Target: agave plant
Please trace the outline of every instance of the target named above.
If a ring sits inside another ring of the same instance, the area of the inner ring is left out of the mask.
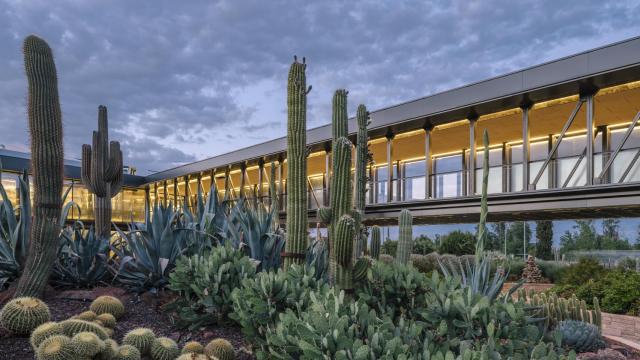
[[[65,287],[86,288],[90,288],[103,283],[108,273],[108,262],[111,256],[109,242],[110,238],[97,236],[92,226],[86,232],[81,222],[77,222],[72,226],[68,227],[63,233],[65,241],[53,269],[52,281],[55,285]]]
[[[319,237],[312,241],[306,250],[305,263],[308,268],[314,269],[314,275],[316,280],[328,280],[328,265],[329,265],[327,241],[321,237]]]
[[[1,181],[0,182],[0,228],[0,290],[12,281],[18,278],[22,272],[28,253],[32,214],[29,181],[29,177],[25,170],[18,180],[19,207],[16,208],[9,197]],[[68,202],[64,207],[59,220],[60,230],[63,226],[71,208],[76,205],[72,202]],[[63,203],[66,198],[71,188],[70,186],[63,195]],[[0,165],[0,179],[2,171]]]
[[[148,290],[155,292],[161,289],[167,284],[169,271],[174,268],[176,259],[183,252],[185,236],[183,232],[176,230],[176,219],[178,215],[172,206],[154,205],[152,214],[147,210],[147,214],[144,224],[132,223],[126,233],[116,226],[118,237],[111,247],[116,256],[115,265],[109,267],[116,281],[125,287],[137,292]]]
[[[259,203],[251,204],[240,198],[229,214],[225,241],[235,248],[241,249],[247,255],[258,263],[257,266],[258,271],[266,270],[264,271],[277,270],[280,266],[281,262],[281,258],[280,254],[285,245],[284,233],[276,223],[277,214],[277,210],[274,206],[270,209]]]
[[[184,232],[185,240],[185,251],[186,255],[199,254],[211,249],[215,245],[223,243],[228,226],[229,201],[226,194],[222,201],[219,200],[216,187],[213,184],[205,200],[200,185],[198,188],[195,212],[191,212],[186,206],[177,220],[177,230]]]

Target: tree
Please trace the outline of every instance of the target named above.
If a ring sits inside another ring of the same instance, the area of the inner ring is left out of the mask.
[[[507,231],[507,254],[519,255],[523,255],[523,247],[526,246],[527,252],[528,254],[531,250],[531,246],[530,242],[532,237],[532,232],[530,227],[528,223],[522,221],[512,222]],[[525,235],[526,239],[522,237]]]
[[[413,253],[418,254],[425,255],[435,251],[435,246],[431,239],[422,233],[421,235],[414,240]]]
[[[608,237],[612,239],[619,239],[619,225],[620,221],[617,219],[603,219],[602,228],[603,226],[603,236]]]
[[[490,224],[490,230],[487,237],[485,247],[486,250],[491,250],[498,251],[502,252],[504,249],[504,245],[507,229],[505,222],[501,222],[497,223]]]
[[[536,221],[536,237],[537,241],[536,250],[536,256],[541,259],[546,260],[553,260],[552,244],[553,246],[553,222],[548,220],[544,220],[542,221]]]
[[[439,252],[443,254],[461,255],[474,254],[475,252],[475,236],[470,232],[464,232],[459,230],[455,230],[446,235],[442,237],[439,247]]]

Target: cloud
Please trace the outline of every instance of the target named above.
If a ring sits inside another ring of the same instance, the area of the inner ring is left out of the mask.
[[[50,43],[56,57],[63,114],[67,158],[78,158],[81,144],[89,142],[96,123],[97,105],[108,105],[112,138],[122,141],[126,163],[138,167],[141,173],[165,169],[183,163],[222,153],[284,135],[286,123],[286,72],[294,54],[307,57],[309,82],[314,88],[309,98],[309,128],[329,123],[332,90],[343,87],[350,90],[350,114],[360,102],[372,109],[384,107],[633,36],[640,28],[633,17],[640,9],[635,2],[535,1],[329,1],[304,3],[288,1],[157,1],[152,3],[123,1],[0,1],[0,84],[0,143],[17,148],[29,143],[25,116],[26,88],[20,48],[22,39],[31,32],[41,35]]]

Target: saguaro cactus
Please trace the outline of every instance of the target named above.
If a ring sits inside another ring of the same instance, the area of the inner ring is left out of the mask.
[[[370,253],[372,258],[376,260],[379,260],[381,241],[381,231],[379,227],[374,225],[371,229],[371,249]]]
[[[123,180],[123,160],[119,142],[115,141],[108,142],[108,129],[107,108],[101,105],[98,109],[98,131],[93,131],[93,147],[85,143],[82,147],[81,181],[94,196],[93,209],[94,207],[95,227],[96,235],[106,237],[110,236],[112,210],[111,205],[111,199],[119,193]]]
[[[485,129],[483,135],[483,166],[481,194],[481,202],[480,217],[476,237],[476,261],[478,262],[484,251],[484,246],[487,234],[486,229],[486,221],[488,213],[488,204],[487,197],[489,169],[489,137],[487,129]]]
[[[294,61],[291,65],[288,77],[287,92],[287,109],[288,113],[287,130],[287,175],[286,222],[287,238],[284,256],[284,268],[288,269],[291,264],[303,264],[305,257],[305,250],[308,242],[307,189],[307,159],[306,136],[306,99],[311,87],[307,88],[305,72],[306,68],[305,59],[300,64],[294,56]]]
[[[403,209],[400,213],[398,221],[399,229],[399,235],[398,246],[395,261],[396,259],[396,263],[407,264],[409,261],[413,246],[412,223],[412,216],[409,210]]]
[[[364,104],[359,104],[356,116],[358,127],[356,150],[355,179],[355,207],[362,217],[364,215],[366,202],[366,185],[368,180],[367,173],[367,167],[370,157],[368,146],[368,141],[367,128],[369,121],[369,114]],[[356,225],[356,247],[355,256],[358,257],[366,253],[367,241],[367,235],[366,230],[362,225],[361,218]]]
[[[45,41],[32,35],[26,38],[23,45],[25,70],[28,81],[28,118],[31,141],[31,164],[34,186],[33,221],[31,231],[28,258],[14,296],[41,296],[49,277],[51,268],[56,256],[59,231],[58,221],[61,214],[62,202],[61,196],[63,183],[63,132],[57,82],[57,73],[51,49]]]

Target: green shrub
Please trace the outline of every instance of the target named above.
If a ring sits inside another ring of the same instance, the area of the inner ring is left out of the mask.
[[[412,254],[411,257],[411,262],[416,269],[422,273],[429,274],[434,271],[439,271],[438,258],[441,256],[437,253],[433,252],[426,255]]]
[[[436,247],[432,240],[424,235],[421,235],[414,240],[413,251],[414,254],[426,255],[436,251]]]
[[[555,283],[559,281],[562,273],[567,265],[561,262],[556,261],[544,260],[536,260],[536,263],[542,272],[542,276],[550,281],[550,282]]]
[[[178,325],[184,327],[195,329],[208,324],[223,322],[232,309],[233,303],[231,294],[234,289],[240,287],[243,280],[254,275],[256,270],[255,265],[250,258],[246,256],[240,251],[227,245],[214,247],[209,254],[201,255],[195,255],[178,259],[174,270],[169,277],[169,288],[180,295],[176,301],[166,309],[175,311],[179,319]]]
[[[397,252],[398,240],[393,240],[387,239],[382,243],[381,248],[381,254],[386,254],[391,256],[395,258],[396,252]]]
[[[394,262],[394,258],[392,255],[386,254],[380,254],[379,259],[379,261],[388,264],[390,264]]]
[[[640,316],[640,273],[633,271],[611,271],[602,280],[602,290],[601,307],[602,311],[618,314],[624,314]]]
[[[438,249],[440,254],[448,254],[457,255],[474,254],[475,250],[475,237],[472,233],[468,232],[464,232],[459,230],[455,230],[441,238],[441,241]]]
[[[234,290],[232,294],[233,304],[233,312],[228,316],[239,324],[248,342],[259,348],[264,346],[266,338],[266,330],[275,326],[281,314],[288,310],[305,311],[310,304],[310,291],[324,292],[329,287],[321,280],[317,280],[312,269],[301,266],[293,265],[286,271],[281,269],[276,272],[260,272],[254,277],[243,280],[242,286]]]
[[[564,285],[580,285],[585,283],[591,279],[598,279],[606,273],[606,269],[596,260],[591,258],[582,258],[576,263],[565,267],[561,272],[559,279],[559,284]]]
[[[389,265],[381,262],[376,262],[372,268],[372,276],[369,281],[360,283],[357,292],[357,297],[362,300],[371,308],[380,314],[385,314],[394,319],[402,315],[411,318],[415,317],[415,312],[420,311],[425,305],[425,298],[426,294],[429,290],[428,285],[428,278],[414,267],[410,265],[394,264]]]

